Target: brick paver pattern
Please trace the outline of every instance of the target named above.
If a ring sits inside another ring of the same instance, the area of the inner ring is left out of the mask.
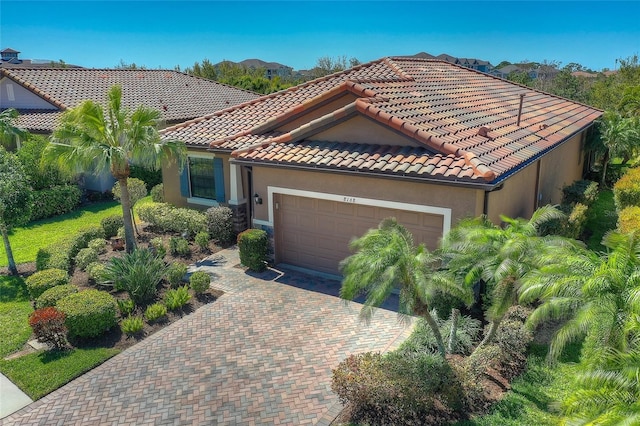
[[[359,304],[346,305],[338,298],[289,286],[278,282],[278,275],[271,272],[252,276],[237,267],[237,251],[225,250],[223,255],[199,266],[213,275],[212,285],[227,292],[214,303],[207,305],[123,352],[93,370],[0,422],[4,425],[16,424],[169,425],[189,424],[226,425],[329,424],[339,412],[340,405],[330,388],[332,369],[349,354],[371,351],[385,351],[395,347],[409,335],[411,328],[400,324],[394,312],[379,309],[368,326],[358,320]]]

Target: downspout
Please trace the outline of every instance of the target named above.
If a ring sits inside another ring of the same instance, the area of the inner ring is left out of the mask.
[[[496,192],[502,190],[504,186],[504,182],[496,187],[493,188],[489,190],[485,190],[484,195],[483,210],[483,214],[484,216],[488,216],[489,201],[489,194],[492,192]]]
[[[535,183],[534,202],[534,212],[538,209],[542,194],[538,191],[540,191],[540,174],[541,166],[541,162],[540,158],[537,162],[536,169],[536,179]]]

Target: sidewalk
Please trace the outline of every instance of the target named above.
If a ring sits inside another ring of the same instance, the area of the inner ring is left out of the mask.
[[[0,419],[5,417],[34,402],[12,382],[2,374],[0,374]]]

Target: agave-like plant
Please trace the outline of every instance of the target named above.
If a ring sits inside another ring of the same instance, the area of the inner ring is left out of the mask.
[[[121,257],[112,258],[101,275],[107,285],[111,285],[117,290],[123,290],[128,292],[130,297],[137,305],[151,300],[156,296],[158,285],[166,273],[167,267],[162,259],[158,257],[152,252],[146,249],[137,249],[132,252],[125,254]]]

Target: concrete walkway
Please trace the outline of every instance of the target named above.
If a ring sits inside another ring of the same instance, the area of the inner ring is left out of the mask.
[[[84,375],[23,409],[0,421],[1,425],[48,424],[103,424],[119,425],[166,424],[239,425],[308,424],[329,425],[342,408],[330,388],[332,369],[349,354],[367,351],[386,351],[397,346],[410,334],[411,328],[399,324],[395,312],[379,309],[368,327],[358,320],[359,304],[345,305],[342,300],[328,295],[297,288],[294,284],[335,288],[339,283],[290,271],[269,270],[261,274],[249,274],[240,268],[236,249],[230,249],[217,254],[191,268],[205,270],[213,276],[212,286],[226,292],[219,300],[198,310],[125,351]]]
[[[32,403],[34,401],[12,382],[2,374],[0,374],[0,419],[1,419],[11,414]]]

